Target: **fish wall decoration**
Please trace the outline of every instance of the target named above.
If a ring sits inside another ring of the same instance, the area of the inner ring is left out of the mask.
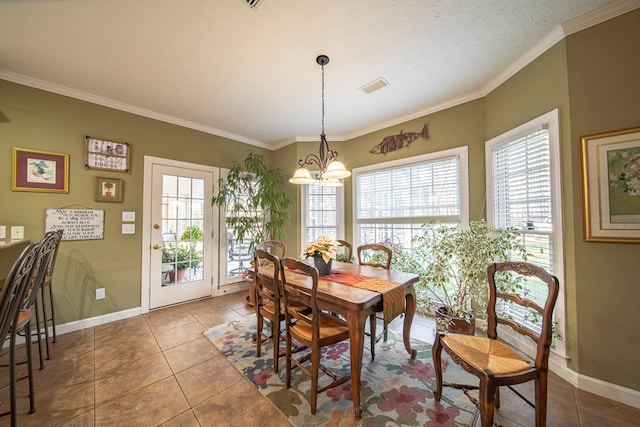
[[[408,147],[410,143],[419,138],[429,139],[428,128],[428,123],[425,124],[420,132],[402,132],[402,129],[398,135],[385,136],[382,141],[374,146],[370,151],[370,153],[377,154],[384,154],[401,148]]]

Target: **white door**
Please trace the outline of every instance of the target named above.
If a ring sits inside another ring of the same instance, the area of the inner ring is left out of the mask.
[[[211,202],[213,186],[219,176],[216,168],[188,164],[190,167],[153,163],[151,167],[151,193],[150,202],[151,208],[149,238],[149,308],[153,309],[212,295],[214,283],[217,288],[217,257],[218,237],[214,229],[218,224],[218,209],[213,209]]]

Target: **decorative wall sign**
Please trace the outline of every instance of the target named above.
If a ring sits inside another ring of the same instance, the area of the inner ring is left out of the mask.
[[[640,243],[640,127],[584,136],[581,139],[584,218],[584,236],[586,241]]]
[[[64,231],[62,240],[99,240],[104,238],[104,210],[80,209],[46,209],[45,232],[63,229]]]
[[[12,151],[12,191],[47,192],[68,193],[69,167],[69,155],[65,154],[42,151],[23,149],[14,147]]]
[[[421,132],[401,132],[397,135],[385,136],[382,141],[374,146],[370,151],[370,153],[377,154],[384,154],[401,148],[408,147],[410,143],[419,138],[429,139],[428,129],[428,125],[426,122],[421,131]]]
[[[117,142],[94,138],[89,136],[85,136],[85,168],[90,169],[105,170],[123,172],[130,172],[130,152],[131,148],[129,143],[123,142]]]
[[[123,179],[100,177],[96,177],[95,201],[100,202],[123,202]]]

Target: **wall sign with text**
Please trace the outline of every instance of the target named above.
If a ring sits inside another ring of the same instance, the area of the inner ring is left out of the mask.
[[[130,143],[112,141],[85,136],[85,168],[89,169],[106,170],[120,172],[130,172]]]
[[[104,238],[104,210],[82,209],[46,209],[45,232],[64,229],[62,240],[98,240]]]

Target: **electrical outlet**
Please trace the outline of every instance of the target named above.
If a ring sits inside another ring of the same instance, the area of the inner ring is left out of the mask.
[[[24,237],[24,226],[11,226],[10,233],[11,231],[11,238],[14,239],[23,239]]]
[[[105,288],[97,288],[96,291],[96,300],[105,299]]]

